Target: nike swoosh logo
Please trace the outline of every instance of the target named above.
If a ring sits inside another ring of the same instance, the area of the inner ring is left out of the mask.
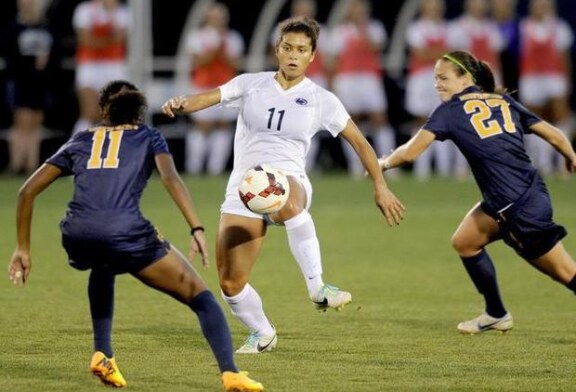
[[[262,346],[258,343],[257,345],[257,349],[260,353],[261,352],[265,350],[273,343],[276,338],[276,335],[274,335],[274,337],[266,345]]]
[[[489,328],[501,321],[502,320],[498,320],[494,322],[488,324],[482,325],[479,322],[478,325],[477,324],[479,330],[484,330]]]

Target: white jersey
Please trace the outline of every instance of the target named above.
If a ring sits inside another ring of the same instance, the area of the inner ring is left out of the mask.
[[[306,78],[290,89],[284,90],[274,78],[275,72],[259,72],[239,75],[220,87],[222,105],[238,107],[239,111],[236,128],[234,148],[234,164],[228,186],[237,186],[245,172],[251,167],[265,163],[290,173],[305,173],[305,158],[313,136],[321,130],[326,130],[336,137],[345,127],[350,117],[340,100],[332,93]]]

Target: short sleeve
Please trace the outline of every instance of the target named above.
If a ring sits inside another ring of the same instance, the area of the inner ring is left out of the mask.
[[[514,111],[518,112],[519,116],[519,120],[521,125],[523,129],[526,134],[532,133],[530,127],[537,123],[541,122],[543,120],[529,110],[522,104],[511,97],[507,96],[507,99],[510,103]]]
[[[151,151],[150,151],[152,155],[166,154],[170,154],[169,148],[167,142],[165,138],[161,133],[161,132],[156,129],[151,129],[151,140],[150,147]]]
[[[233,78],[229,81],[221,86],[220,85],[221,99],[221,103],[226,104],[241,98],[255,79],[257,79],[259,74],[242,74]]]
[[[325,91],[325,95],[321,99],[321,110],[322,114],[321,119],[321,127],[331,133],[334,138],[344,129],[350,118],[349,114],[340,100],[332,93],[328,91]]]
[[[73,174],[73,161],[71,152],[74,147],[78,142],[75,137],[72,137],[58,149],[59,150],[46,160],[46,163],[50,164],[59,168],[63,173],[63,175],[69,175]]]
[[[437,140],[442,141],[450,138],[449,130],[446,119],[449,118],[448,107],[445,102],[434,110],[429,117],[425,123],[422,128],[435,134]]]

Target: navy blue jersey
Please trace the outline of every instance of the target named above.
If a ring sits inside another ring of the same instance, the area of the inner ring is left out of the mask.
[[[483,93],[476,87],[471,87],[458,94],[454,95],[451,100],[440,105],[430,116],[423,128],[435,134],[437,141],[452,140],[467,159],[486,204],[496,212],[518,200],[531,185],[538,174],[526,152],[523,139],[526,134],[530,133],[529,127],[542,120],[530,112],[510,96],[493,93]]]
[[[104,246],[128,250],[137,243],[137,239],[153,234],[155,228],[142,216],[139,206],[142,193],[155,167],[154,155],[170,152],[165,139],[159,131],[144,125],[138,126],[98,127],[76,134],[55,153],[47,162],[60,168],[64,175],[73,175],[75,184],[73,199],[69,203],[66,215],[61,224],[63,234],[80,240],[84,239],[99,242]]]

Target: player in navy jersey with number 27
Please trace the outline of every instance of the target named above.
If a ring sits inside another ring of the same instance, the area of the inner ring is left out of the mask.
[[[168,243],[142,214],[139,208],[139,201],[153,170],[157,169],[163,183],[191,229],[190,261],[199,252],[204,266],[208,266],[208,253],[203,229],[187,189],[176,170],[165,139],[159,131],[141,123],[146,109],[146,99],[133,84],[120,80],[111,82],[101,91],[99,104],[103,121],[100,125],[76,134],[28,179],[19,191],[17,213],[17,247],[8,266],[9,277],[15,284],[22,285],[27,281],[31,270],[30,233],[34,198],[60,176],[74,175],[74,195],[60,224],[63,245],[68,255],[70,265],[79,270],[90,270],[88,290],[94,337],[94,352],[89,368],[103,383],[116,387],[125,387],[126,383],[115,362],[111,341],[113,316],[115,275],[129,273],[147,285],[171,296],[191,309],[198,317],[202,331],[217,361],[226,391],[263,391],[263,385],[248,378],[245,372],[239,372],[234,362],[232,341],[226,319],[214,296],[189,262],[179,251]]]
[[[459,323],[457,329],[463,334],[473,334],[492,329],[507,332],[513,325],[512,317],[505,308],[500,295],[494,266],[484,247],[500,238],[533,266],[576,293],[576,264],[560,240],[567,235],[565,228],[553,222],[553,210],[546,186],[527,155],[524,145],[524,137],[540,137],[554,147],[564,157],[567,170],[576,173],[576,155],[569,141],[561,131],[533,114],[504,92],[496,89],[492,71],[487,63],[478,60],[466,51],[456,51],[445,55],[436,62],[435,69],[436,90],[443,103],[433,112],[425,124],[415,136],[388,156],[380,159],[380,166],[384,170],[412,162],[435,141],[452,140],[467,159],[482,195],[482,200],[469,211],[452,237],[452,244],[462,260],[471,279],[485,300],[486,310],[479,317]]]

